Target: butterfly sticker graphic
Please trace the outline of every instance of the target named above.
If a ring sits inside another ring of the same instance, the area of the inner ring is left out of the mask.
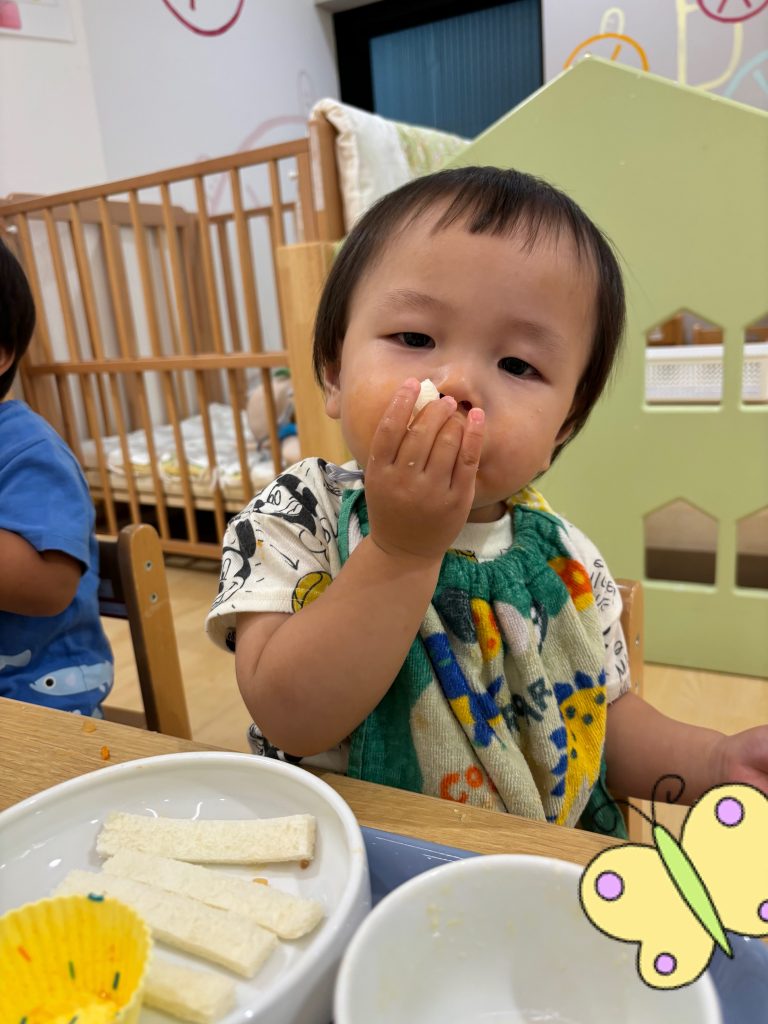
[[[587,866],[580,881],[580,902],[589,920],[609,937],[638,944],[637,968],[642,981],[655,989],[677,989],[693,982],[708,968],[716,943],[731,959],[734,955],[725,930],[752,937],[768,936],[768,798],[759,790],[747,784],[730,784],[711,789],[692,806],[683,823],[679,841],[662,825],[652,820],[654,845],[628,844],[602,851]]]

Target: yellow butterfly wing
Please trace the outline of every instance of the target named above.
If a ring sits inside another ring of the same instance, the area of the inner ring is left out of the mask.
[[[604,851],[592,860],[583,873],[580,886],[580,896],[584,912],[596,927],[611,937],[624,941],[639,943],[638,970],[643,981],[654,988],[667,989],[680,987],[696,980],[707,967],[715,944],[682,899],[655,848],[641,845],[625,845]]]
[[[687,815],[681,831],[681,844],[703,881],[725,929],[749,936],[768,936],[768,873],[765,868],[768,857],[768,797],[750,785],[732,784],[712,789],[700,799]]]

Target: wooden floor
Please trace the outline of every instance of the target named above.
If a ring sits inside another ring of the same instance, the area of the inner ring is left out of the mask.
[[[219,566],[211,561],[185,559],[173,557],[166,560],[167,574],[173,609],[178,647],[193,736],[198,741],[238,751],[248,751],[246,732],[250,719],[240,697],[235,680],[233,655],[214,646],[204,631],[205,616],[217,592]],[[108,703],[127,708],[139,710],[141,705],[132,646],[127,622],[105,619],[104,624],[115,658],[115,685]]]
[[[249,719],[238,692],[234,675],[234,657],[213,645],[204,633],[204,617],[217,591],[218,567],[212,562],[177,559],[168,561],[168,575],[180,656],[194,739],[238,751],[247,751],[246,731]],[[768,680],[647,665],[644,678],[644,696],[652,704],[673,717],[730,733],[768,722]],[[110,703],[137,709],[141,707],[130,639],[126,623],[104,620],[116,660],[116,683]]]

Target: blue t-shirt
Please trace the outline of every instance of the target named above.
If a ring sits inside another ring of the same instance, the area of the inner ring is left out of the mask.
[[[86,481],[72,452],[48,423],[20,401],[0,401],[0,528],[18,534],[38,551],[61,551],[80,562],[84,570],[74,599],[62,613],[49,617],[35,617],[0,611],[0,696],[88,715],[99,714],[97,710],[111,688],[113,679],[113,657],[98,615],[98,546],[94,531],[94,510]]]

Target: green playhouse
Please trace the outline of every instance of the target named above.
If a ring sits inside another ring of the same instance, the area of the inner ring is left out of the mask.
[[[600,548],[614,575],[643,579],[646,597],[645,658],[652,662],[768,677],[768,589],[736,586],[738,523],[768,508],[768,402],[745,404],[741,392],[746,328],[768,313],[768,113],[609,62],[587,58],[553,81],[478,137],[453,163],[512,166],[541,176],[568,192],[609,235],[622,257],[628,300],[628,322],[624,353],[612,384],[585,429],[541,481],[541,488],[555,508],[582,527]],[[647,333],[683,309],[723,327],[721,402],[712,404],[648,404],[645,395]],[[644,522],[649,513],[681,500],[711,516],[717,522],[716,567],[713,585],[666,582],[645,577]]]

